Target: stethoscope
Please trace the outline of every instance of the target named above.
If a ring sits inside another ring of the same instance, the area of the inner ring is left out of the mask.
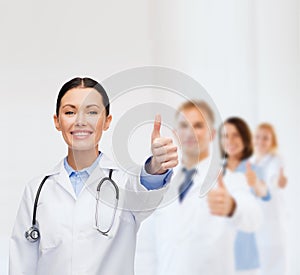
[[[112,179],[112,175],[113,169],[109,169],[109,177],[105,177],[101,180],[97,186],[96,206],[95,217],[95,223],[97,231],[101,233],[102,235],[107,236],[110,231],[111,230],[114,223],[116,212],[118,207],[119,197],[119,189],[117,185]],[[99,221],[98,216],[98,206],[100,199],[100,192],[101,188],[105,182],[112,184],[115,190],[116,201],[112,217],[111,222],[107,230],[104,230],[100,229]],[[37,226],[36,217],[37,207],[40,194],[43,186],[46,181],[49,177],[47,174],[41,182],[37,191],[35,198],[33,210],[32,226],[25,232],[25,237],[28,241],[33,242],[37,242],[40,238],[40,232]]]

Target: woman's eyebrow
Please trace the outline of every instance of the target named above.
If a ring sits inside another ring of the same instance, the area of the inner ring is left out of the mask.
[[[66,104],[62,106],[62,108],[71,107],[72,108],[76,108],[76,106],[72,104]],[[96,104],[90,104],[86,106],[85,107],[85,108],[96,107],[100,109],[100,107]]]
[[[76,108],[76,106],[71,104],[66,104],[61,107],[63,108],[67,107]]]
[[[86,108],[94,107],[101,108],[96,104],[89,104],[91,105],[87,105]]]

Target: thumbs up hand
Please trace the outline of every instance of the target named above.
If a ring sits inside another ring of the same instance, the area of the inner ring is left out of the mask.
[[[255,172],[252,168],[250,163],[249,160],[246,164],[246,170],[245,174],[248,185],[254,190],[255,194],[259,197],[263,197],[267,196],[268,192],[268,188],[267,186],[262,180],[258,179],[258,178]]]
[[[287,179],[285,175],[284,174],[283,168],[281,166],[278,180],[278,186],[281,188],[285,188],[287,184]]]
[[[208,204],[210,211],[211,215],[224,216],[228,216],[228,217],[232,216],[235,210],[236,205],[235,201],[228,191],[223,181],[223,178],[221,174],[218,178],[217,188],[211,190],[208,194]]]
[[[160,131],[161,125],[161,115],[156,115],[153,129],[151,139],[151,150],[153,156],[150,163],[146,168],[147,172],[151,174],[161,174],[165,173],[169,169],[175,167],[178,163],[177,146],[173,144],[172,138],[166,137],[161,137]]]
[[[255,187],[255,186],[257,182],[257,178],[256,174],[252,168],[250,163],[249,160],[246,164],[246,170],[245,174],[247,181],[248,185],[251,187]]]

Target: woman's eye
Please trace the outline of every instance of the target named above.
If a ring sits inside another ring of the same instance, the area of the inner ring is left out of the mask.
[[[66,111],[65,114],[68,115],[73,115],[75,113],[72,111]]]
[[[99,113],[96,111],[89,111],[89,114],[92,115],[97,115]]]

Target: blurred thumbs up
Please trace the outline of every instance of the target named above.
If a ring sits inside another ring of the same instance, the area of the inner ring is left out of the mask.
[[[254,171],[251,166],[251,163],[248,161],[246,164],[246,170],[245,174],[247,181],[248,185],[252,187],[254,187],[256,185],[257,179],[256,173]]]
[[[216,188],[211,190],[208,194],[208,204],[210,211],[211,215],[224,216],[232,216],[234,212],[235,208],[236,205],[234,200],[228,191],[225,184],[224,183],[222,175],[219,175],[218,179],[217,186]]]
[[[218,189],[224,190],[227,190],[223,180],[223,177],[220,173],[220,176],[218,178],[218,183],[217,181]]]
[[[283,168],[281,166],[278,180],[278,186],[281,188],[285,188],[287,184],[287,179],[284,174]]]

